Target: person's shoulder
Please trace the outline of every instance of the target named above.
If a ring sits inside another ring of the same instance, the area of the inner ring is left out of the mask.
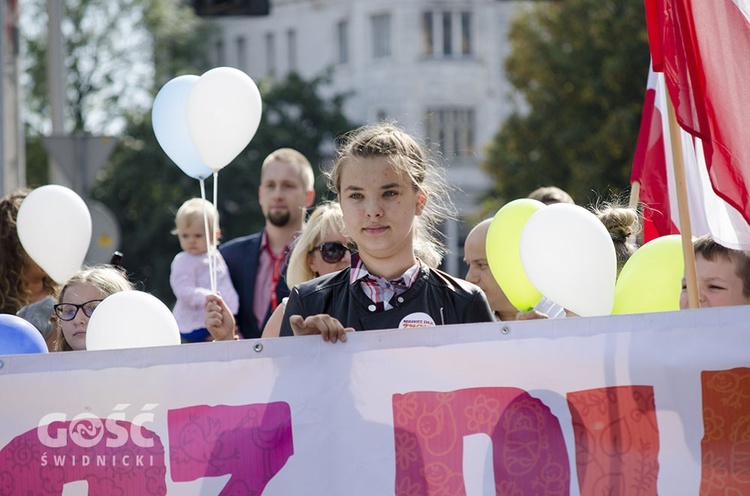
[[[472,295],[482,290],[476,285],[465,280],[451,275],[441,270],[429,267],[426,268],[427,273],[428,283],[433,285],[437,285],[442,287],[446,287],[458,293],[463,293],[468,295]]]
[[[220,245],[220,251],[224,254],[236,250],[241,250],[247,247],[247,245],[259,242],[263,231],[259,231],[259,232],[241,237],[235,238],[227,242]]]
[[[204,264],[204,260],[207,256],[207,254],[191,254],[182,250],[181,252],[177,253],[173,259],[171,266],[171,271],[187,271],[196,270],[196,268],[202,268]]]
[[[329,274],[321,276],[316,278],[299,284],[295,286],[300,296],[304,298],[306,296],[333,289],[334,288],[348,285],[349,281],[349,268],[345,268],[345,269]]]
[[[208,256],[206,252],[198,254],[193,254],[185,251],[181,251],[176,254],[173,260],[177,261],[178,260],[185,261],[200,262]]]
[[[182,265],[186,263],[190,259],[191,255],[188,253],[184,251],[179,251],[174,257],[172,261],[172,265]]]
[[[494,320],[494,316],[484,293],[478,286],[463,279],[455,277],[437,269],[430,268],[428,282],[434,286],[436,291],[440,291],[442,295],[456,304],[459,311],[464,313],[462,323],[477,322],[490,322]]]

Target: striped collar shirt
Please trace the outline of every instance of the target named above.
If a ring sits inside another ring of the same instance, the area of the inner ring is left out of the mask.
[[[401,276],[395,279],[390,280],[371,274],[365,266],[358,254],[354,253],[351,258],[350,285],[359,283],[366,296],[376,305],[378,311],[391,310],[394,306],[391,302],[393,298],[403,293],[410,288],[417,278],[420,272],[421,262],[417,258],[417,263],[411,267]]]

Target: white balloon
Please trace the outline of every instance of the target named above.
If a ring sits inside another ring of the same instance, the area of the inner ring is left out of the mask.
[[[200,77],[193,75],[184,75],[175,78],[166,83],[157,94],[152,107],[152,126],[158,142],[164,151],[181,170],[191,177],[198,179],[204,179],[210,176],[212,172],[201,159],[193,143],[188,130],[186,113],[188,95]]]
[[[194,145],[200,157],[210,169],[216,172],[230,163],[248,144],[255,134],[259,125],[262,109],[261,97],[258,88],[250,77],[238,69],[227,67],[218,67],[206,72],[194,83],[187,100],[187,124]]]
[[[99,350],[150,347],[180,344],[180,335],[177,323],[173,315],[166,305],[154,296],[140,291],[124,291],[110,295],[99,304],[89,320],[86,335],[86,350]]]
[[[92,232],[92,222],[90,213],[83,199],[73,191],[60,185],[47,185],[35,189],[22,201],[17,218],[17,230],[20,242],[27,253],[48,275],[58,283],[62,284],[79,271],[83,263],[90,244]]]
[[[522,264],[533,285],[548,299],[581,316],[592,316],[609,315],[612,311],[617,268],[616,256],[612,239],[603,224],[594,214],[579,206],[570,204],[552,204],[538,211],[531,216],[524,227],[521,236],[520,247]]]

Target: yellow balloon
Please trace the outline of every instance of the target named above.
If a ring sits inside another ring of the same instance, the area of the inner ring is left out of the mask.
[[[613,314],[626,314],[656,312],[678,310],[684,270],[684,261],[682,251],[681,239],[679,235],[670,235],[657,238],[640,247],[628,260],[623,267],[616,283],[614,300]]]
[[[536,200],[523,198],[511,201],[502,207],[495,215],[489,227],[486,242],[486,248],[488,263],[493,276],[512,304],[521,311],[527,311],[534,307],[543,296],[533,285],[527,276],[521,261],[520,250],[520,244],[521,234],[527,221],[532,215],[545,206],[542,202]]]

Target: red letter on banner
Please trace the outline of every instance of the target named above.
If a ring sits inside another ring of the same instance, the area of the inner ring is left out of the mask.
[[[447,393],[431,392],[415,392],[393,395],[396,468],[396,496],[437,494],[466,495],[463,477],[463,436],[482,433],[491,437],[496,494],[530,494],[569,495],[569,460],[558,420],[542,402],[520,389],[507,387],[465,389]]]
[[[125,421],[113,422],[88,415],[69,421],[57,420],[17,436],[0,451],[0,494],[42,494],[54,496],[63,494],[63,484],[85,480],[88,484],[88,494],[95,495],[128,494],[166,495],[164,449],[158,436],[142,426]],[[138,434],[125,440],[120,432],[115,436],[114,430]],[[121,438],[116,447],[112,447],[111,440]]]
[[[267,484],[285,464],[293,452],[291,412],[288,404],[283,402],[237,406],[194,406],[168,411],[168,422],[171,478],[176,482],[192,481],[204,477],[212,477],[231,474],[231,478],[220,494],[261,494]]]
[[[736,368],[724,371],[703,371],[701,377],[702,383],[704,431],[702,442],[702,477],[700,495],[750,494],[750,368]]]
[[[643,496],[657,494],[656,482],[658,473],[659,434],[655,412],[654,394],[652,386],[620,386],[580,391],[567,394],[575,436],[577,472],[581,496],[638,494]]]

